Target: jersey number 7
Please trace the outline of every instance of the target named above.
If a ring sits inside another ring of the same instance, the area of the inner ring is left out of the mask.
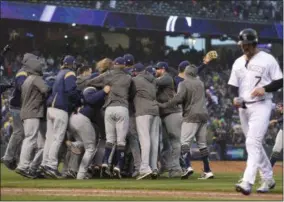
[[[255,83],[255,87],[260,83],[261,79],[261,77],[260,76],[256,76],[254,77],[258,79],[256,85]]]

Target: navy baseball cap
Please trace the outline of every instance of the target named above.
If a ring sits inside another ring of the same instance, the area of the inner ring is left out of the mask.
[[[168,70],[168,63],[164,62],[158,62],[155,67],[157,69],[163,69]]]
[[[151,74],[155,74],[155,72],[156,72],[154,67],[150,65],[151,66],[147,66],[146,68],[146,72],[149,72]]]
[[[116,66],[125,66],[125,61],[123,57],[119,57],[115,59],[113,63],[115,67]]]
[[[72,65],[75,63],[75,58],[73,57],[74,56],[68,55],[64,57],[63,64]]]
[[[123,57],[125,61],[125,65],[130,66],[132,66],[134,63],[134,56],[130,54],[125,54]]]
[[[184,72],[186,67],[190,65],[190,62],[188,61],[183,61],[179,64],[178,69],[179,72]]]
[[[139,72],[141,72],[145,70],[145,66],[141,63],[136,63],[134,66],[134,71]]]

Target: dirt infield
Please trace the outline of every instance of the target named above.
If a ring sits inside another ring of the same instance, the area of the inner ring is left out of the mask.
[[[214,200],[214,199],[237,200],[282,200],[284,195],[278,194],[267,194],[263,195],[257,194],[253,194],[249,196],[245,196],[238,193],[209,192],[208,193],[202,192],[175,191],[170,191],[150,190],[144,191],[146,190],[114,190],[92,189],[50,189],[22,188],[1,188],[1,196],[8,195],[35,195],[44,196],[48,193],[54,196],[81,196],[88,197],[86,196],[107,197],[113,196],[118,197],[123,197],[127,196],[127,197],[135,199],[135,197],[160,197],[167,198],[167,197],[171,198],[175,195],[175,198],[207,199]]]

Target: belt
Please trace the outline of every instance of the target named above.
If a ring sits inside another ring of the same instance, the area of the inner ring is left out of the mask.
[[[243,104],[242,108],[246,109],[247,108],[246,105],[248,104],[252,104],[264,101],[266,100],[264,99],[260,100],[254,101],[247,101],[249,102],[244,101]]]

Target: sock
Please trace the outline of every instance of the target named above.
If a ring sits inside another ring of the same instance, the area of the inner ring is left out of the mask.
[[[204,167],[204,172],[209,172],[211,171],[209,163],[209,157],[208,159],[209,153],[207,147],[205,148],[200,149],[201,156],[203,161]]]
[[[106,143],[104,156],[103,159],[103,164],[107,164],[108,166],[109,162],[109,160],[108,162],[111,152],[112,152],[113,144],[111,143]]]
[[[117,162],[116,167],[117,167],[121,170],[123,167],[124,162],[125,150],[125,146],[117,146],[116,156],[116,160]]]
[[[273,152],[270,159],[271,166],[273,167],[278,159],[279,159],[280,155],[280,153],[278,152]]]
[[[182,145],[181,148],[182,156],[181,156],[183,161],[185,165],[184,165],[186,169],[189,167],[191,167],[190,157],[191,159],[190,150],[190,149],[188,145]]]

